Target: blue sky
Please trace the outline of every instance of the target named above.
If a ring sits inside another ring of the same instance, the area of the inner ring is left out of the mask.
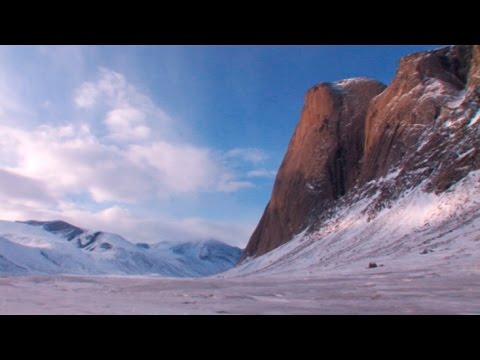
[[[274,178],[299,117],[305,92],[316,83],[360,76],[371,77],[388,84],[393,77],[400,58],[412,52],[435,48],[439,46],[0,46],[0,218],[8,220],[39,220],[62,219],[84,227],[120,233],[132,241],[147,242],[215,238],[243,247],[257,223],[270,196]]]

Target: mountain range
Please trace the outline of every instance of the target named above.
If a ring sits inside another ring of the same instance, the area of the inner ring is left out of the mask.
[[[409,55],[402,59],[392,82],[388,86],[373,79],[359,78],[319,83],[307,91],[301,115],[275,180],[270,200],[244,251],[215,240],[177,243],[135,244],[115,234],[83,229],[62,221],[0,222],[0,274],[36,274],[40,273],[157,275],[180,277],[208,276],[227,271],[219,276],[321,274],[330,271],[356,271],[367,268],[402,269],[444,266],[452,270],[478,268],[480,258],[480,45],[458,45]]]
[[[162,242],[151,244],[130,242],[119,235],[106,232],[83,229],[62,221],[34,221],[16,222],[0,221],[0,274],[107,274],[130,275],[158,275],[172,277],[197,277],[210,275],[227,270],[235,264],[241,255],[240,249],[215,240],[208,240],[188,242]]]

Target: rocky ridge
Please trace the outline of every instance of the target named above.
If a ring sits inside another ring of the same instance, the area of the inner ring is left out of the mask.
[[[420,186],[424,191],[438,194],[446,191],[472,171],[480,168],[480,143],[479,139],[480,107],[480,46],[461,45],[413,54],[402,59],[394,79],[389,86],[364,78],[349,79],[333,83],[320,83],[308,91],[300,119],[276,178],[271,198],[260,221],[251,238],[241,260],[262,255],[284,244],[308,227],[310,231],[317,230],[341,208],[348,207],[365,198],[371,198],[364,210],[373,219],[382,208],[388,207],[407,191]]]

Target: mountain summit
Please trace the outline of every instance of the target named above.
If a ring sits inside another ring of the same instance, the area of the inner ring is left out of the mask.
[[[321,83],[308,90],[300,119],[276,178],[271,198],[257,227],[251,237],[241,261],[267,253],[290,241],[301,232],[313,233],[326,225],[328,221],[341,216],[340,209],[347,209],[362,201],[366,202],[361,210],[367,217],[365,221],[374,220],[382,209],[391,207],[404,196],[416,188],[427,194],[440,195],[480,168],[479,114],[480,104],[480,46],[465,46],[461,45],[413,54],[402,59],[393,81],[388,87],[374,80],[362,78],[344,80],[334,83]]]

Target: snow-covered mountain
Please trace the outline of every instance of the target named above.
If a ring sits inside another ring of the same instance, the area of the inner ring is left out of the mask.
[[[361,271],[369,265],[395,270],[433,265],[451,267],[452,272],[467,268],[478,270],[480,253],[480,46],[461,45],[413,54],[402,59],[393,81],[387,86],[366,78],[349,79],[333,83],[320,83],[307,92],[301,116],[275,181],[271,198],[259,223],[249,242],[238,267],[230,271],[228,275],[265,274],[320,274],[330,271]]]
[[[98,231],[88,231],[62,221],[41,222],[37,221],[15,222],[0,221],[0,274],[124,274],[132,275],[147,274],[177,277],[198,277],[210,275],[227,270],[237,262],[241,254],[240,249],[215,240],[176,243],[172,242],[164,242],[153,244],[132,243],[116,234]]]
[[[324,222],[320,228],[306,228],[287,243],[257,258],[248,258],[238,266],[219,276],[276,275],[299,276],[339,276],[343,274],[355,275],[366,271],[370,263],[374,263],[379,267],[370,271],[395,272],[434,269],[439,273],[478,273],[480,269],[480,170],[472,172],[449,190],[440,194],[429,193],[421,186],[406,192],[396,201],[379,211],[374,218],[369,216],[368,209],[381,196],[380,192],[351,204],[344,204],[337,207],[333,216]],[[397,173],[393,173],[377,181],[381,183],[392,183]]]

